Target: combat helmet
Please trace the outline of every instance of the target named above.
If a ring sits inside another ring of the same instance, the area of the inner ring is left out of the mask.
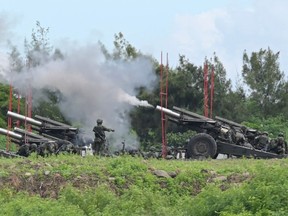
[[[284,135],[281,131],[278,135],[278,137],[284,137]]]
[[[241,128],[241,132],[246,133],[247,129],[247,127],[245,126],[241,126],[240,130]]]
[[[103,120],[101,119],[97,119],[97,124],[102,124],[103,122]]]

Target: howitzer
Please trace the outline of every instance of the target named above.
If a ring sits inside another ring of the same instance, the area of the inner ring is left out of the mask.
[[[28,123],[35,126],[42,127],[46,127],[49,129],[64,129],[69,130],[76,131],[79,129],[66,124],[52,120],[48,118],[42,117],[38,115],[35,116],[35,119],[19,114],[9,111],[7,113],[8,116]],[[37,120],[38,119],[40,120]]]
[[[224,117],[215,116],[215,118],[216,120],[229,126],[229,127],[233,127],[237,129],[236,130],[240,131],[239,130],[242,128],[246,128],[246,130],[248,131],[246,132],[255,133],[257,132],[257,130],[249,128],[247,128],[246,127],[246,126],[243,125],[227,119],[223,118]]]
[[[233,133],[234,127],[241,127],[242,125],[236,123],[223,118],[218,117],[218,119],[214,120],[187,110],[176,107],[172,107],[175,111],[159,106],[156,106],[156,110],[160,111],[164,113],[168,116],[168,120],[178,124],[186,127],[197,132],[197,134],[189,139],[189,141],[185,147],[186,150],[185,155],[186,158],[206,158],[208,157],[213,158],[217,158],[218,154],[222,154],[233,155],[238,157],[242,157],[244,156],[248,157],[263,158],[282,158],[287,156],[285,155],[280,155],[255,149],[254,149],[252,145],[240,145],[231,138],[231,134]]]
[[[22,135],[16,133],[12,131],[6,130],[7,129],[0,128],[0,134],[9,136],[10,137],[16,139],[22,139],[23,138]]]
[[[51,139],[46,138],[42,136],[24,130],[19,128],[14,128],[14,131],[10,131],[2,128],[0,128],[0,134],[5,135],[11,138],[11,141],[16,144],[21,146],[22,145],[26,143],[32,144],[33,143],[37,144],[38,145],[44,142],[50,141]]]
[[[31,127],[33,131],[37,131],[39,135],[43,138],[47,140],[67,140],[71,142],[76,145],[80,145],[82,146],[90,143],[85,143],[87,142],[91,142],[92,139],[88,139],[84,137],[84,133],[79,133],[80,130],[77,128],[67,124],[53,120],[49,118],[44,117],[37,115],[33,118],[28,117],[9,111],[7,113],[8,116],[26,123],[32,125],[32,127]],[[34,133],[30,135],[33,137],[35,135]]]
[[[173,105],[173,109],[181,113],[183,114],[181,115],[185,115],[189,117],[194,118],[201,119],[209,121],[213,121],[214,120],[206,117],[193,112],[186,110],[185,109],[174,106]]]
[[[233,121],[225,119],[225,118],[217,116],[215,116],[215,119],[228,125],[229,125],[240,128],[244,125],[242,125],[237,123]]]
[[[178,113],[171,110],[157,105],[156,108],[156,110],[162,111],[167,115],[171,116],[175,118],[181,118],[181,115]]]
[[[14,132],[15,132],[22,135],[22,137],[26,137],[32,139],[41,139],[49,141],[51,139],[46,138],[43,136],[36,134],[32,132],[30,132],[26,130],[16,127],[14,128]]]
[[[28,117],[9,111],[8,110],[7,115],[18,120],[20,120],[27,123],[32,125],[32,130],[36,130],[39,134],[57,138],[64,139],[66,135],[69,139],[74,139],[75,137],[78,132],[78,128],[73,127],[69,125],[58,122],[45,117],[37,116],[38,120],[33,118]]]
[[[156,110],[163,112],[167,115],[168,115],[168,120],[169,120],[176,123],[180,125],[183,125],[188,127],[192,130],[199,132],[213,133],[213,135],[217,134],[221,131],[221,127],[220,124],[217,124],[217,121],[205,117],[198,114],[175,107],[177,112],[174,111],[160,106],[156,106]]]
[[[215,124],[216,122],[215,120],[208,118],[205,117],[201,115],[194,113],[190,111],[185,110],[174,106],[173,109],[177,111],[174,111],[167,108],[162,107],[157,105],[156,108],[156,110],[164,112],[164,113],[170,117],[170,120],[174,121],[185,124],[185,121],[188,125],[190,123],[188,122],[195,123],[201,123],[205,122],[206,123]]]

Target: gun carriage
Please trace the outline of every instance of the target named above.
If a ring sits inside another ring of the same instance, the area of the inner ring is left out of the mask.
[[[189,142],[185,145],[186,154],[186,158],[198,158],[203,157],[207,158],[209,157],[214,159],[217,158],[218,154],[232,155],[237,157],[241,157],[243,156],[247,157],[262,158],[282,158],[286,156],[255,149],[252,144],[249,147],[238,144],[235,138],[238,135],[247,138],[245,134],[242,134],[241,129],[243,125],[234,122],[220,117],[215,116],[215,120],[181,108],[174,106],[173,110],[162,107],[157,105],[156,108],[157,111],[164,112],[167,117],[169,121],[176,123],[176,124],[184,126],[191,130],[195,131],[197,134],[189,139]],[[251,133],[257,134],[255,129],[246,129]]]
[[[9,111],[8,110],[7,115],[12,118],[25,123],[31,125],[31,133],[30,131],[15,127],[13,131],[5,130],[7,129],[0,128],[0,134],[9,136],[12,142],[19,145],[26,143],[30,144],[34,143],[38,145],[45,142],[49,141],[66,140],[72,142],[76,146],[85,146],[90,144],[94,140],[86,136],[85,133],[78,128],[48,118],[37,115],[33,118],[28,117]]]

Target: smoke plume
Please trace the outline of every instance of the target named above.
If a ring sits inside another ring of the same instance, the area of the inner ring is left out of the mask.
[[[6,51],[6,47],[8,40],[8,39],[13,37],[13,35],[11,31],[11,27],[13,24],[13,20],[10,19],[7,15],[2,12],[1,14],[0,12],[0,46],[1,50],[0,53],[0,80],[1,82],[5,82],[6,80],[1,76],[4,76],[4,69],[5,71],[8,67],[8,57]]]
[[[103,124],[107,127],[115,129],[115,133],[109,133],[108,136],[111,136],[112,144],[121,146],[121,142],[125,140],[125,146],[138,146],[137,138],[130,135],[130,121],[128,113],[135,106],[143,106],[152,107],[147,101],[141,101],[133,95],[136,95],[135,88],[141,86],[151,88],[156,79],[153,70],[152,64],[147,58],[139,58],[129,61],[114,61],[106,59],[98,45],[90,45],[85,47],[74,48],[65,56],[64,60],[60,60],[52,61],[44,65],[34,68],[28,70],[11,77],[13,85],[24,92],[29,84],[34,89],[39,90],[43,88],[47,88],[53,90],[60,90],[64,97],[60,104],[60,108],[66,118],[73,122],[81,123],[89,135],[93,136],[92,130],[98,118],[103,119]],[[36,104],[38,99],[44,96],[36,94],[33,99],[33,103]]]

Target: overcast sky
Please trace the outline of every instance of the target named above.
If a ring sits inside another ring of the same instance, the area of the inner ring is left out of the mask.
[[[1,48],[5,47],[5,42],[8,38],[22,49],[25,36],[29,39],[36,22],[40,20],[41,26],[50,28],[50,41],[53,46],[61,48],[66,42],[86,45],[100,40],[108,48],[112,47],[115,33],[122,32],[127,41],[146,54],[151,54],[160,61],[161,50],[165,57],[168,52],[170,66],[177,66],[179,54],[185,55],[191,62],[197,65],[202,65],[205,57],[211,58],[215,51],[227,70],[228,77],[235,81],[237,74],[241,74],[242,56],[244,49],[249,53],[270,47],[275,53],[280,51],[280,68],[288,74],[288,46],[287,41],[288,21],[288,1],[284,0],[219,0],[215,1],[209,0],[145,0],[141,1],[129,0],[120,0],[116,1],[108,0],[103,1],[95,0],[49,0],[44,1],[34,0],[21,1],[17,0],[0,0],[1,5],[0,14],[0,33]]]

